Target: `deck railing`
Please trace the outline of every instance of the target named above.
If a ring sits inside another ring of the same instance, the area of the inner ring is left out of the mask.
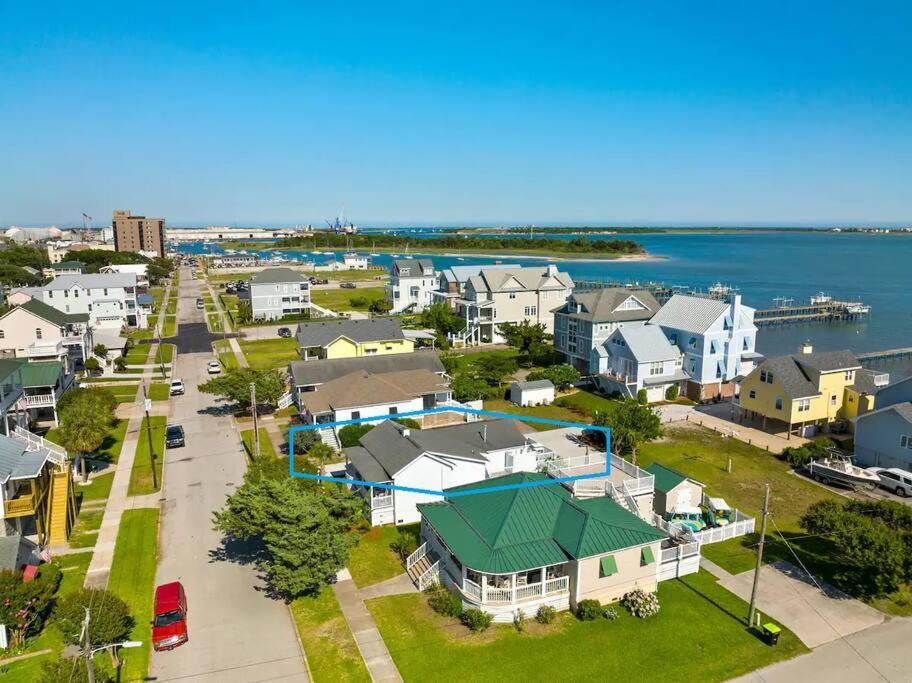
[[[425,542],[420,545],[406,560],[406,568],[410,569],[428,553],[428,544]]]
[[[670,548],[660,550],[660,563],[680,561],[679,560],[699,554],[700,550],[700,543],[696,542],[690,542]]]
[[[371,501],[371,509],[375,510],[388,508],[393,506],[393,495],[387,495],[385,496],[372,496]]]
[[[463,580],[463,593],[468,597],[482,604],[514,604],[563,593],[569,592],[569,576],[562,576],[531,584],[497,588],[487,586],[483,587],[467,578]]]

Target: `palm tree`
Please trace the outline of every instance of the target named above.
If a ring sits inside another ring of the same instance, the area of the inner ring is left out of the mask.
[[[88,475],[85,459],[86,454],[95,452],[103,443],[113,418],[113,410],[90,391],[78,396],[61,408],[59,435],[61,445],[69,451],[76,453],[78,465],[84,482],[88,480]]]

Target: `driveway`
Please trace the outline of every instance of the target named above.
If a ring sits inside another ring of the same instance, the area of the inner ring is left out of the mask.
[[[813,648],[882,623],[885,617],[882,613],[832,587],[824,585],[825,593],[820,591],[808,578],[804,571],[786,562],[778,562],[761,568],[760,584],[757,604],[762,613],[792,630],[806,646]],[[754,571],[748,571],[737,575],[720,578],[719,584],[749,602],[752,587]]]
[[[172,651],[153,653],[151,675],[156,680],[207,681],[307,681],[306,667],[289,611],[283,603],[268,597],[254,567],[247,563],[249,549],[242,546],[224,547],[221,534],[212,529],[212,513],[223,505],[227,495],[242,483],[247,462],[230,417],[222,412],[216,398],[199,392],[196,386],[208,378],[205,367],[212,354],[208,347],[204,352],[179,354],[175,374],[185,380],[186,395],[172,399],[171,420],[184,426],[187,446],[167,451],[164,462],[162,519],[160,528],[157,584],[179,579],[187,590],[190,642]],[[183,269],[178,314],[181,328],[201,323],[203,313],[194,309],[201,283],[191,280],[187,269]]]

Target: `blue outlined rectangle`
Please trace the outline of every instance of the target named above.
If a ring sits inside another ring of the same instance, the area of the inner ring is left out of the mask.
[[[391,490],[397,490],[451,498],[474,494],[492,493],[500,491],[571,482],[580,480],[607,477],[610,473],[610,460],[611,430],[607,427],[521,415],[457,406],[447,406],[416,411],[333,422],[308,425],[294,425],[289,428],[289,474],[294,477]],[[462,491],[451,491],[423,489],[392,484],[385,482],[373,482],[325,475],[296,472],[294,468],[294,436],[295,432],[326,428],[333,428],[370,422],[379,422],[401,418],[409,418],[445,412],[451,412],[555,425],[561,427],[579,428],[585,430],[599,431],[605,434],[605,471],[601,472],[493,487],[473,488]]]

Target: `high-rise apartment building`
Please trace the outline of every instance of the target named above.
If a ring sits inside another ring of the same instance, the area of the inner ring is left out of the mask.
[[[112,226],[114,234],[115,251],[144,252],[153,252],[160,256],[164,256],[166,251],[165,228],[165,220],[161,218],[151,218],[140,215],[132,215],[129,210],[114,210]]]

